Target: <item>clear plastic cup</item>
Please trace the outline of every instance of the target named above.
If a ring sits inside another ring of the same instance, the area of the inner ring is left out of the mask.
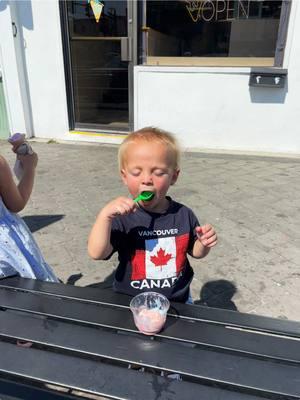
[[[166,319],[167,312],[170,306],[169,300],[163,295],[159,293],[153,292],[143,292],[132,299],[130,303],[130,308],[133,314],[135,324],[139,331],[147,335],[151,335],[157,333],[162,330],[165,323]]]

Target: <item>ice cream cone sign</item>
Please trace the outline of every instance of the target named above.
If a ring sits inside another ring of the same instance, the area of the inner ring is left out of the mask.
[[[92,8],[95,18],[96,22],[98,23],[100,19],[102,10],[104,5],[98,0],[89,0],[89,2]]]

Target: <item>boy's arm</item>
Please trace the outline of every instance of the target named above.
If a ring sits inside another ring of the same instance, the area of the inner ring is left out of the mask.
[[[91,231],[88,241],[88,254],[94,259],[101,260],[106,258],[112,253],[113,249],[110,239],[111,235],[112,221],[116,216],[121,215],[125,215],[135,211],[137,206],[135,202],[132,199],[124,197],[119,197],[109,203],[101,210]]]
[[[104,259],[109,256],[113,252],[113,248],[110,242],[112,219],[108,218],[100,212],[98,215],[93,227],[89,236],[88,243],[88,254],[94,259],[99,260]]]
[[[216,233],[214,229],[210,224],[207,224],[201,227],[199,226],[195,228],[196,234],[197,234],[197,238],[194,243],[192,250],[190,253],[191,256],[195,258],[202,258],[206,256],[209,252],[211,248],[217,244],[217,237]]]

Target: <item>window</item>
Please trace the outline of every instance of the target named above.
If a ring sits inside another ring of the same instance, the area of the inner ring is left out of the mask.
[[[146,47],[144,51],[146,63],[150,65],[198,65],[221,66],[274,66],[276,49],[279,31],[281,13],[284,1],[240,0],[213,0],[191,1],[187,0],[169,1],[146,1],[146,23],[147,27],[144,31]]]

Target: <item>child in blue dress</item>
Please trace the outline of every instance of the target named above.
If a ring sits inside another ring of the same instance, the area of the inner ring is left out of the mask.
[[[0,154],[0,279],[9,276],[17,274],[22,277],[48,281],[59,282],[57,278],[48,264],[44,260],[39,248],[26,224],[16,213],[22,210],[26,205],[30,197],[33,187],[36,167],[38,160],[37,154],[33,152],[33,154],[21,155],[16,155],[22,164],[23,174],[17,186],[14,181],[11,170],[6,160]],[[12,151],[17,152],[14,146]]]

